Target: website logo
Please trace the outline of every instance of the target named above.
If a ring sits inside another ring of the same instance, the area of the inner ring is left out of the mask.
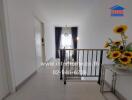
[[[114,5],[116,6],[111,7],[111,16],[116,17],[120,17],[124,16],[124,12],[125,8],[119,5]]]

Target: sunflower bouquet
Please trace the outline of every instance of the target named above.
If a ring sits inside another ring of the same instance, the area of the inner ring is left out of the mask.
[[[132,50],[130,50],[127,44],[127,40],[128,36],[124,33],[126,32],[128,28],[127,25],[119,25],[121,26],[117,26],[113,29],[114,33],[119,34],[121,37],[121,39],[116,41],[113,41],[110,37],[108,41],[107,40],[104,46],[105,48],[109,48],[108,52],[107,53],[107,58],[111,59],[111,60],[117,64],[120,64],[124,66],[124,67],[128,66],[126,67],[132,67]]]

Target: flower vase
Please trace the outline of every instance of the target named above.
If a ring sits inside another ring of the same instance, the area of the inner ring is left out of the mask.
[[[121,64],[115,64],[114,67],[120,70],[132,71],[132,64],[125,65]]]

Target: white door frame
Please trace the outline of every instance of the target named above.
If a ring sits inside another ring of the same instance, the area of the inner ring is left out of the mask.
[[[42,30],[41,29],[42,33],[41,31],[41,36],[43,40],[41,41],[42,43],[42,59],[43,63],[46,62],[45,47],[45,28],[44,30],[45,27],[43,22],[41,20],[40,24],[41,22],[41,26]]]
[[[45,25],[44,27],[44,22],[39,19],[38,17],[34,16],[34,19],[40,23],[41,25],[41,49],[42,53],[41,51],[42,55],[41,58],[42,56],[42,63],[46,62],[45,48],[45,27],[44,29]],[[36,33],[35,32],[35,34],[36,34]],[[36,56],[37,56],[37,55],[36,54]]]
[[[12,76],[11,69],[12,71],[11,67],[9,55],[9,52],[12,52],[8,50],[11,49],[7,46],[9,46],[7,39],[7,29],[6,25],[7,27],[6,21],[8,21],[7,18],[8,17],[7,13],[6,9],[7,10],[6,0],[0,0],[0,10],[1,8],[0,13],[0,22],[1,30],[2,40],[3,44],[2,42],[3,46],[3,52],[4,58],[3,56],[4,61],[5,71],[6,71],[7,81],[9,92],[10,93],[15,91],[15,84],[13,87],[13,79],[14,77]]]

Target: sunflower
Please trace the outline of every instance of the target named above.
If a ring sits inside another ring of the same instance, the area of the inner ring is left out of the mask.
[[[104,46],[104,48],[106,48],[110,46],[108,42],[106,42]]]
[[[113,44],[114,45],[118,46],[121,45],[122,41],[114,41]]]
[[[111,51],[107,51],[107,56],[105,56],[109,59],[113,59],[111,57]]]
[[[110,57],[114,59],[119,58],[121,56],[121,52],[119,51],[113,51],[110,53]]]
[[[113,30],[114,32],[118,34],[122,34],[126,32],[127,28],[128,28],[127,25],[119,25],[121,26],[116,26]]]
[[[123,54],[125,56],[129,58],[132,58],[132,52],[125,51]]]
[[[121,57],[119,60],[122,64],[126,65],[131,63],[131,58],[127,57],[123,56],[125,57]]]

